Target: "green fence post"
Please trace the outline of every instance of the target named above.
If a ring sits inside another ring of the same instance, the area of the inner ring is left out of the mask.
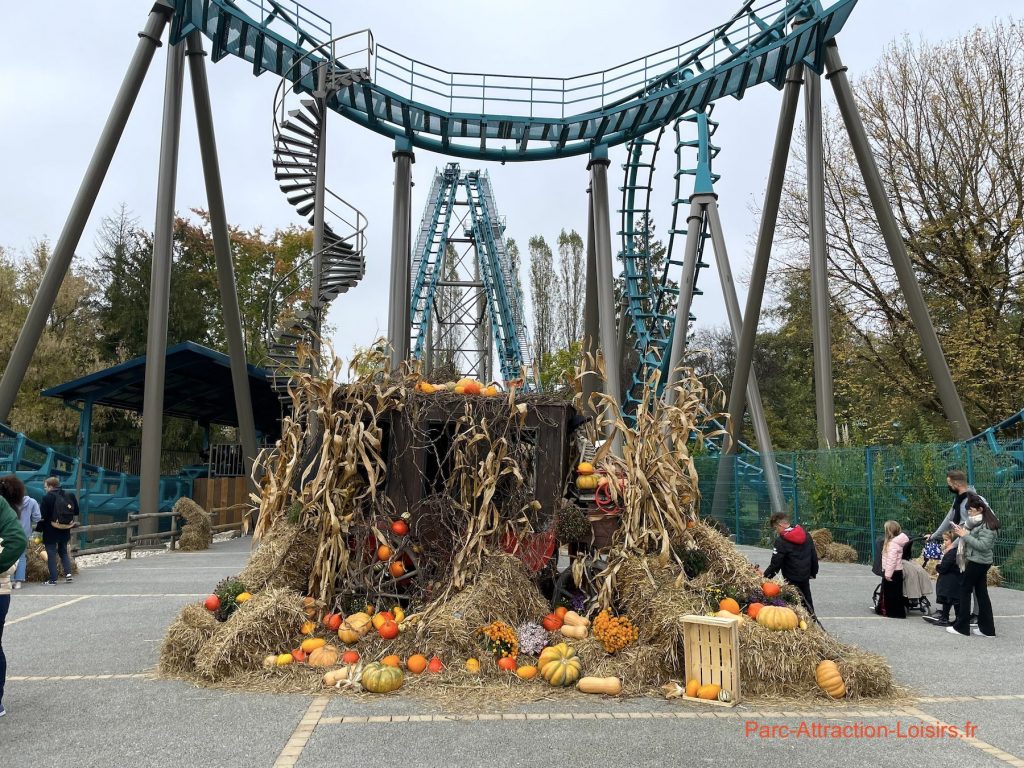
[[[737,544],[741,543],[742,537],[740,518],[741,503],[739,479],[739,458],[734,456],[732,459],[733,475],[733,491],[735,499],[735,541]]]
[[[873,480],[873,460],[871,447],[865,447],[866,478],[868,494],[869,528],[869,538],[871,549],[872,563],[876,557],[875,527],[875,504]]]
[[[799,452],[792,452],[792,468],[793,478],[792,482],[793,490],[793,520],[796,524],[799,520],[800,509],[799,504],[798,462]]]
[[[966,443],[967,461],[966,460],[968,481],[969,485],[975,486],[975,476],[973,460],[973,448],[971,442]]]

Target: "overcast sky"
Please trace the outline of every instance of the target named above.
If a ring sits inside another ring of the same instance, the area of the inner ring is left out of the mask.
[[[151,4],[148,0],[18,2],[3,0],[0,27],[0,174],[0,246],[25,252],[41,237],[56,241]],[[738,0],[635,0],[627,3],[598,0],[496,2],[455,0],[440,2],[307,0],[303,3],[333,21],[334,35],[371,27],[378,43],[447,70],[563,77],[603,69],[676,44],[726,19],[739,5]],[[392,141],[331,114],[327,185],[369,216],[368,273],[359,286],[335,302],[330,312],[336,351],[347,357],[354,344],[366,344],[386,331],[392,188]],[[278,80],[269,73],[254,79],[249,64],[231,57],[209,67],[228,214],[233,224],[269,229],[302,223],[275,184],[271,164],[272,99]],[[762,197],[781,94],[766,84],[750,91],[740,103],[729,98],[715,109],[721,127],[715,140],[723,149],[715,168],[723,177],[717,189],[734,271],[742,282],[748,268],[755,222],[749,211]],[[861,0],[838,41],[853,80],[876,62],[886,45],[901,34],[936,42],[1011,15],[1020,5],[1012,0]],[[537,163],[500,165],[462,161],[463,169],[488,168],[509,235],[524,246],[531,235],[543,234],[553,245],[561,228],[586,231],[586,157]],[[92,259],[94,234],[101,218],[125,203],[147,229],[153,228],[165,48],[157,54],[79,248],[79,258]],[[187,75],[176,210],[206,206]],[[414,167],[414,232],[434,169],[447,161],[441,156],[418,150]],[[664,232],[671,212],[671,146],[664,145],[653,216]],[[695,301],[694,310],[701,322],[724,323],[714,271],[701,274],[706,294]],[[614,231],[624,150],[613,148],[610,175]]]

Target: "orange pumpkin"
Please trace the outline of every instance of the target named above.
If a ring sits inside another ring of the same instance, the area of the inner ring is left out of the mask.
[[[315,622],[307,620],[302,625],[300,630],[300,634],[305,635],[311,635],[315,631],[316,627]]]
[[[729,598],[720,599],[719,609],[738,615],[740,612],[740,608],[736,600]]]
[[[685,686],[685,696],[692,698],[696,698],[700,685],[699,680],[695,679],[690,679]]]
[[[779,596],[781,593],[781,589],[779,585],[774,582],[767,581],[762,584],[761,590],[767,598],[773,598]]]
[[[515,671],[517,668],[517,662],[515,658],[511,657],[502,657],[497,661],[498,668],[505,671]]]
[[[394,579],[400,579],[406,572],[404,564],[399,561],[395,561],[390,565],[389,572]]]
[[[390,559],[392,554],[392,550],[386,545],[380,545],[377,551],[378,560],[382,561],[386,561]]]
[[[409,532],[409,526],[403,519],[397,519],[391,523],[390,528],[391,532],[398,536],[406,536]]]
[[[755,602],[748,605],[747,610],[747,615],[752,619],[756,620],[759,612],[765,605],[759,602]]]
[[[538,670],[537,666],[528,665],[517,668],[516,670],[516,676],[523,680],[529,680],[534,678],[538,674]]]
[[[698,689],[697,698],[708,700],[717,700],[720,692],[721,692],[721,686],[714,684],[709,684],[705,685],[701,685]]]
[[[549,613],[542,621],[542,625],[545,630],[552,632],[561,629],[563,622],[562,618],[555,613]]]
[[[336,632],[339,628],[342,622],[342,618],[340,614],[334,613],[328,613],[323,620],[323,624],[325,628],[332,632]]]
[[[441,672],[443,670],[444,666],[440,659],[435,656],[429,661],[428,668],[429,672],[436,674]]]
[[[471,380],[466,382],[463,388],[466,395],[481,395],[483,387],[479,381]]]
[[[397,637],[399,633],[399,626],[395,621],[389,620],[384,623],[378,630],[380,637],[386,640],[391,640]]]
[[[386,666],[401,668],[401,662],[399,656],[395,655],[388,655],[381,660],[381,663]]]
[[[358,662],[360,658],[359,653],[353,650],[350,650],[345,652],[342,656],[342,664],[354,664]]]
[[[307,656],[306,652],[300,648],[296,648],[291,651],[291,655],[295,662],[299,663],[301,664],[306,662]]]
[[[565,606],[560,606],[553,611],[557,617],[564,620],[564,617],[568,611],[568,608]]]
[[[426,670],[428,665],[427,659],[421,654],[414,654],[407,659],[406,666],[407,670],[411,673],[416,674],[420,674]]]
[[[339,656],[339,652],[338,648],[332,645],[325,645],[311,652],[307,658],[307,663],[312,667],[320,668],[333,666],[338,662]]]

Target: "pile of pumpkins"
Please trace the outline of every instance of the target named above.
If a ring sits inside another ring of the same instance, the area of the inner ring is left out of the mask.
[[[719,611],[710,615],[722,618],[737,618],[742,622],[748,618],[755,621],[759,625],[769,630],[776,631],[782,631],[799,629],[807,630],[807,622],[800,619],[797,613],[791,608],[784,606],[765,605],[759,602],[753,602],[748,605],[744,614],[736,600],[726,597],[719,602]],[[781,593],[781,587],[775,582],[767,581],[762,584],[761,591],[768,598],[778,597]]]
[[[486,386],[476,379],[464,378],[456,382],[449,382],[441,384],[432,384],[424,380],[418,381],[415,387],[416,391],[425,394],[432,394],[442,392],[451,392],[462,395],[472,395],[492,397],[502,393],[494,382]]]

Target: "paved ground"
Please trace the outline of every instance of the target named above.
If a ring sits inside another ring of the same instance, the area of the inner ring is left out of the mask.
[[[653,700],[553,700],[480,715],[450,715],[423,701],[390,696],[368,703],[342,697],[268,696],[207,690],[150,678],[164,630],[182,605],[208,593],[217,579],[238,572],[248,553],[248,539],[221,543],[208,553],[176,553],[84,570],[74,585],[32,586],[15,593],[3,641],[10,665],[5,703],[10,714],[0,721],[0,763],[4,766],[127,766],[323,766],[375,760],[385,754],[410,766],[592,765],[607,762],[647,767],[683,760],[690,765],[770,765],[785,761],[789,767],[835,765],[905,766],[908,761],[1024,768],[1024,732],[1018,727],[1024,707],[1024,592],[993,590],[998,638],[956,638],[915,618],[902,622],[874,617],[867,609],[877,579],[863,566],[826,564],[812,588],[826,627],[842,639],[887,655],[900,682],[916,691],[916,700],[905,706],[794,711],[781,705],[708,712],[688,704]],[[977,727],[973,738],[928,738],[922,727],[963,726],[968,720]],[[833,738],[812,738],[797,734],[799,725],[847,727]],[[767,551],[744,548],[753,561],[767,564]],[[866,729],[890,728],[889,737],[864,738]]]

